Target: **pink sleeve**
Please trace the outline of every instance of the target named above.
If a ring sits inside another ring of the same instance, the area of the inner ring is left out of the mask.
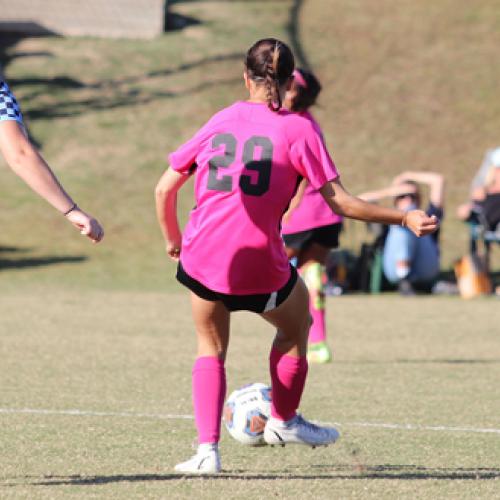
[[[176,171],[185,175],[189,175],[192,173],[196,158],[203,144],[209,136],[209,123],[207,123],[189,140],[178,148],[178,149],[168,155],[169,165]]]
[[[334,163],[329,154],[321,134],[316,131],[312,125],[307,127],[303,127],[303,133],[300,138],[291,146],[291,156],[292,164],[301,175],[308,179],[313,188],[318,190],[329,181],[333,180],[339,176],[339,175]]]

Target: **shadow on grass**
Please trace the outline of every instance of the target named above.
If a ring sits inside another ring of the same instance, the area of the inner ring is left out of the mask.
[[[32,250],[32,248],[26,247],[22,247],[8,246],[0,245],[0,253],[4,252],[8,253],[15,252],[24,253],[28,252]]]
[[[222,54],[179,65],[175,68],[167,68],[132,77],[112,78],[93,83],[87,83],[65,76],[57,76],[49,78],[13,78],[8,81],[14,89],[20,88],[25,85],[35,89],[23,97],[23,113],[30,120],[76,116],[84,114],[90,111],[114,109],[127,106],[140,106],[161,99],[170,99],[176,97],[195,94],[210,88],[233,84],[239,82],[242,78],[221,78],[208,81],[203,81],[191,86],[186,85],[182,90],[176,91],[163,90],[153,91],[131,86],[139,85],[154,79],[159,79],[185,72],[201,67],[208,66],[222,62],[236,60],[243,61],[244,54],[240,52]],[[58,95],[57,90],[93,90],[98,91],[95,96],[70,100],[66,97],[55,104],[51,103],[38,106],[29,106],[30,101],[43,94]],[[214,73],[207,70],[208,75]]]
[[[34,35],[25,35],[19,27],[16,30],[16,23],[8,22],[0,22],[0,66],[7,66],[13,59],[23,57],[50,57],[54,54],[50,52],[42,51],[29,51],[31,52],[21,51],[12,53],[7,50],[26,38],[31,37],[52,37],[57,35],[53,32],[45,29],[35,23],[17,23],[24,26],[25,30],[30,29],[38,33]]]
[[[80,263],[86,261],[88,257],[79,255],[77,256],[55,256],[37,257],[15,258],[10,259],[6,258],[0,258],[0,271],[7,269],[21,269],[34,267],[38,267],[68,263]]]
[[[186,475],[174,473],[158,474],[129,474],[84,476],[80,475],[60,476],[55,475],[45,476],[36,481],[34,476],[23,476],[12,478],[6,478],[7,481],[12,480],[17,482],[2,483],[6,486],[26,486],[26,484],[34,486],[87,486],[104,485],[112,483],[184,480],[190,479],[203,480],[246,480],[250,481],[301,480],[309,481],[324,480],[360,480],[373,479],[396,480],[496,480],[500,478],[500,469],[484,467],[474,468],[454,468],[428,467],[413,465],[392,465],[388,464],[369,466],[340,465],[312,465],[311,468],[326,470],[322,472],[302,473],[276,471],[256,472],[246,472],[242,470],[224,471],[220,474],[206,475]]]
[[[203,82],[192,87],[188,87],[181,91],[142,91],[138,89],[131,89],[124,91],[118,91],[117,94],[109,96],[99,96],[78,100],[60,102],[55,105],[47,105],[29,109],[23,113],[32,120],[41,119],[67,117],[81,115],[86,113],[90,110],[94,111],[99,110],[108,110],[128,106],[137,106],[146,104],[161,99],[168,99],[185,95],[191,95],[205,90],[209,88],[233,84],[241,80],[238,78],[231,78],[208,82]]]
[[[231,85],[240,81],[240,78],[219,79],[210,81],[204,81],[178,91],[161,90],[157,91],[127,87],[141,84],[156,78],[162,78],[226,61],[239,61],[243,63],[245,53],[240,51],[226,54],[221,54],[178,65],[174,68],[168,68],[131,77],[112,78],[93,83],[88,83],[63,75],[46,78],[9,79],[14,90],[29,85],[31,93],[23,96],[22,109],[27,118],[33,120],[74,116],[84,114],[90,111],[113,109],[126,106],[140,106],[159,99],[167,99],[185,95],[191,95],[215,86]],[[301,44],[299,33],[299,19],[302,0],[295,0],[290,10],[290,19],[287,27],[294,52],[300,65],[306,68],[310,66]],[[57,95],[57,90],[70,90],[77,91],[90,89],[99,91],[98,95],[81,99],[68,100],[67,96],[57,103],[30,106],[30,101],[44,94]],[[0,58],[6,66],[12,58],[36,54],[19,54],[7,50],[27,36],[20,34],[11,34],[0,38]],[[177,19],[176,14],[168,11],[171,17],[180,27],[200,23],[195,19]],[[50,53],[40,52],[35,55],[51,56]],[[217,72],[207,70],[206,75],[217,74]]]
[[[287,28],[293,52],[296,59],[296,65],[306,69],[311,70],[311,66],[301,42],[300,35],[300,11],[304,0],[294,0],[293,4],[290,10],[290,16]]]
[[[21,109],[28,120],[45,119],[82,115],[91,111],[113,109],[128,106],[140,106],[159,99],[167,99],[185,95],[190,95],[217,86],[231,85],[241,80],[241,78],[223,78],[207,81],[202,81],[191,86],[185,86],[182,90],[176,91],[163,90],[155,91],[134,87],[158,78],[163,78],[175,75],[198,68],[212,65],[227,61],[237,60],[243,62],[244,52],[234,52],[226,54],[220,54],[186,63],[182,63],[176,67],[153,71],[148,73],[130,77],[104,79],[100,81],[89,83],[64,75],[58,75],[51,77],[9,78],[8,83],[16,91],[24,86],[30,87],[28,93],[22,96]],[[23,39],[31,36],[20,33],[0,33],[0,65],[7,66],[14,58],[21,57],[41,56],[48,57],[53,55],[48,52],[17,52],[9,50]],[[30,106],[30,102],[43,95],[49,95],[58,96],[63,89],[75,92],[93,90],[98,91],[95,96],[87,97],[83,99],[68,99],[67,95],[62,94],[57,103]],[[216,75],[217,71],[206,70],[206,75]],[[187,20],[186,23],[193,24],[196,20]],[[40,145],[36,140],[32,138],[39,147]],[[53,35],[47,32],[47,36]]]

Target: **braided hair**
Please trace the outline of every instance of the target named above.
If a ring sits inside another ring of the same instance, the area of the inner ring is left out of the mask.
[[[265,86],[267,104],[272,111],[280,111],[282,104],[279,88],[289,79],[293,72],[294,68],[294,58],[290,49],[285,43],[273,38],[266,38],[258,41],[248,50],[245,63],[247,74],[250,79]]]

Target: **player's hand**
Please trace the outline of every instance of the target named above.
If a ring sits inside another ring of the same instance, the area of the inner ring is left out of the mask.
[[[66,218],[79,230],[81,234],[87,236],[93,243],[97,243],[101,241],[104,236],[104,231],[98,221],[78,208],[76,208],[66,215]]]
[[[176,241],[167,241],[166,246],[166,250],[167,254],[171,259],[175,261],[179,261],[181,249],[181,241],[180,239]]]
[[[430,217],[422,210],[411,210],[405,214],[403,221],[403,226],[409,228],[416,236],[420,237],[435,232],[439,226],[439,222],[438,218],[434,215]]]

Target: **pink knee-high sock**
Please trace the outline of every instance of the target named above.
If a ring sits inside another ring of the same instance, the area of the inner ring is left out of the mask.
[[[272,398],[271,413],[272,417],[285,421],[289,420],[295,416],[298,408],[304,387],[308,369],[307,360],[305,356],[297,358],[283,354],[273,347],[270,354],[270,370],[272,385]]]
[[[325,309],[325,304],[324,285],[323,281],[324,275],[324,267],[318,262],[313,262],[301,267],[300,273],[309,291],[309,310],[313,320],[309,333],[309,343],[325,342],[326,338]]]
[[[192,380],[193,402],[199,444],[206,443],[217,443],[220,438],[220,432],[222,411],[226,392],[226,382],[224,362],[216,357],[205,356],[197,358],[194,365],[192,373]]]
[[[325,309],[316,309],[310,301],[310,306],[309,310],[313,320],[312,324],[309,331],[309,335],[308,339],[310,343],[325,342],[326,338]]]

